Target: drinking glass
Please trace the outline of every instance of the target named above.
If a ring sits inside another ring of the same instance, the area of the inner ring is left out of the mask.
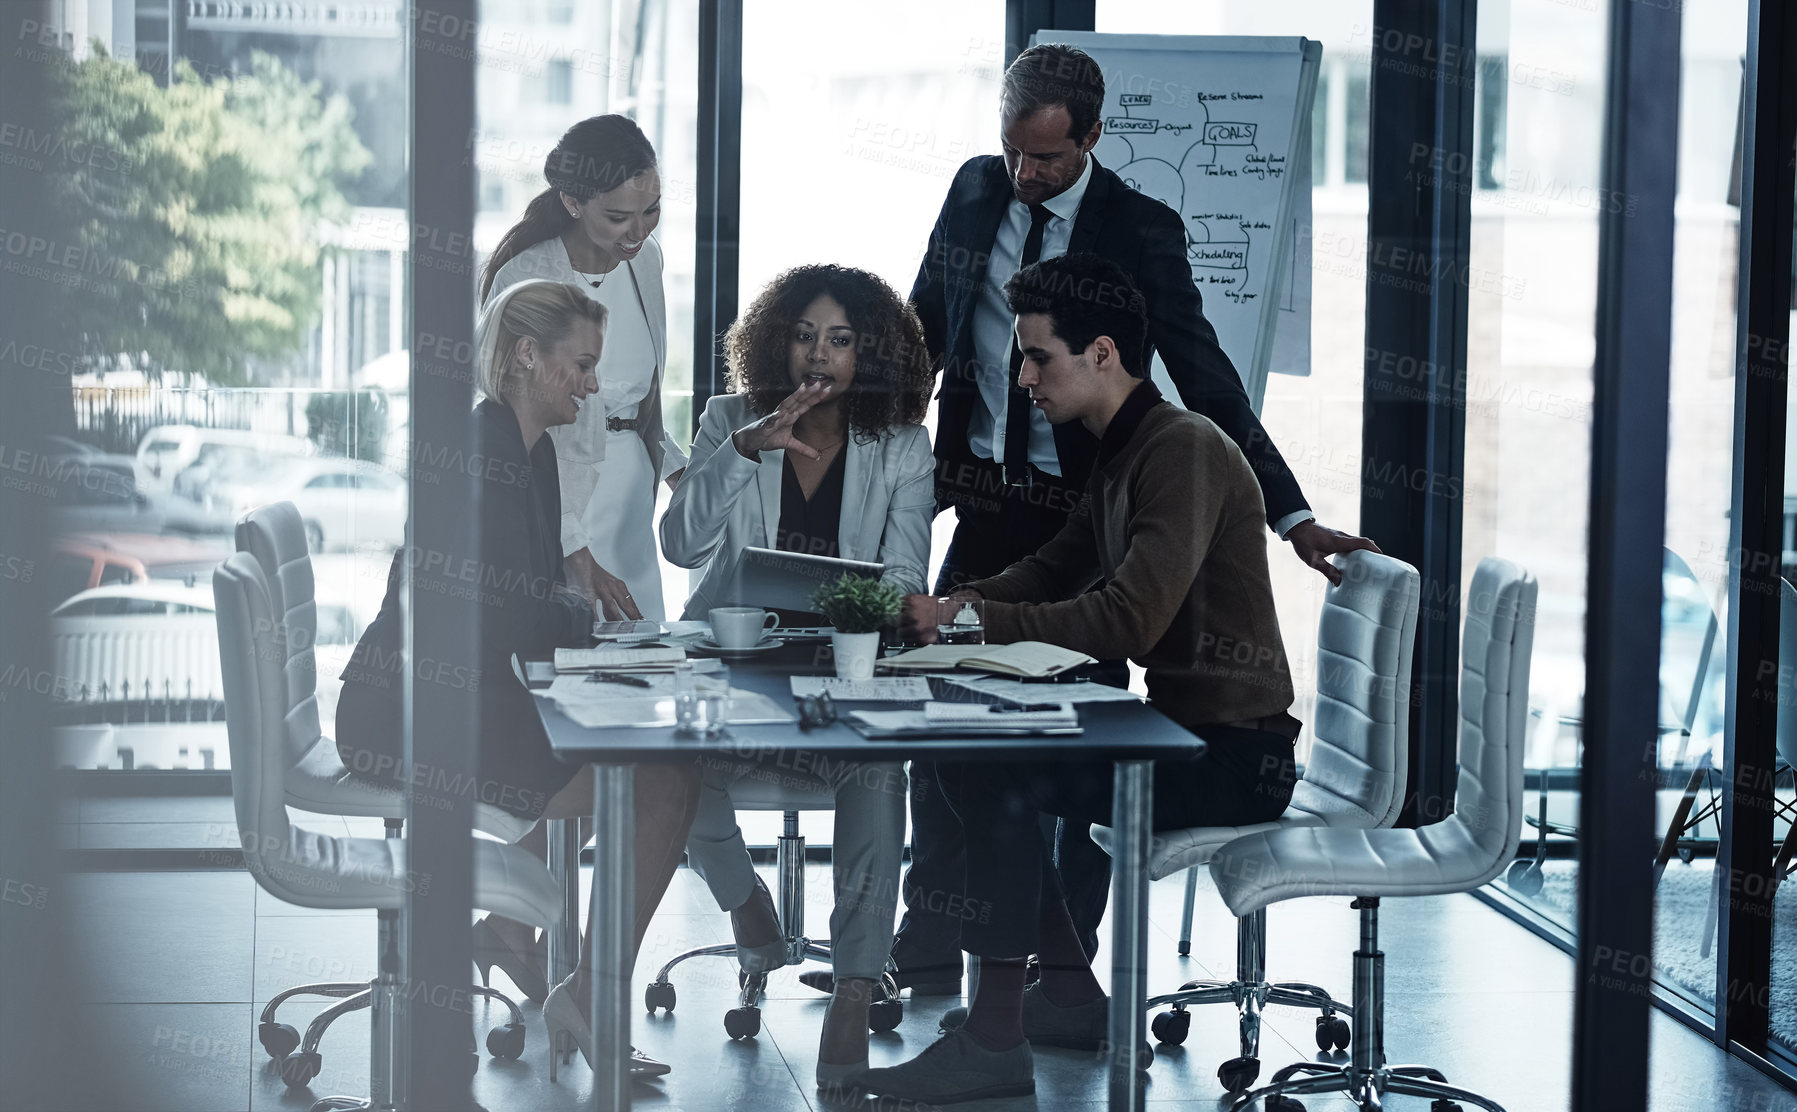
[[[683,664],[675,670],[675,706],[678,732],[686,736],[714,738],[724,734],[729,712],[730,673],[726,665],[704,672],[695,672],[690,665]]]
[[[976,645],[984,643],[984,599],[967,596],[946,596],[938,598],[937,641],[942,644]]]

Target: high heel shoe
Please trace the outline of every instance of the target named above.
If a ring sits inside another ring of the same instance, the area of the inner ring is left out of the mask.
[[[788,964],[788,944],[783,935],[783,927],[780,923],[773,899],[763,881],[758,876],[748,901],[761,899],[779,934],[774,940],[755,946],[747,946],[737,940],[735,947],[739,965],[743,972],[751,974],[769,972],[783,967]],[[735,932],[735,916],[733,911],[732,916],[733,936]]]
[[[543,961],[534,950],[529,956],[522,954],[503,941],[488,921],[486,916],[473,925],[473,951],[475,964],[480,973],[483,986],[490,987],[490,973],[495,965],[508,976],[522,994],[533,1002],[545,1002],[549,992]]]
[[[558,1063],[567,1064],[574,1050],[579,1049],[583,1059],[591,1069],[593,1036],[587,1017],[575,1000],[573,989],[576,978],[572,975],[548,993],[543,1005],[543,1014],[550,1041],[550,1082],[556,1081]],[[659,1077],[671,1072],[668,1065],[643,1054],[632,1047],[627,1068],[632,1077]]]

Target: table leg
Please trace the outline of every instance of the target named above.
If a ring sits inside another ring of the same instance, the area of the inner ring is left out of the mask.
[[[633,847],[634,829],[634,766],[599,764],[594,767],[594,798],[595,862],[589,917],[591,940],[591,1013],[594,1040],[592,1066],[594,1077],[593,1112],[623,1112],[630,1107],[630,1082],[627,1064],[630,1041],[630,990],[633,967],[634,903]]]
[[[562,892],[562,905],[557,925],[549,932],[548,980],[553,987],[575,971],[579,961],[578,861],[580,849],[577,819],[560,819],[547,822],[548,865]]]
[[[1143,1112],[1144,1093],[1137,1062],[1146,1038],[1148,860],[1152,818],[1152,761],[1120,761],[1116,763],[1113,796],[1112,974],[1108,1037],[1110,1052],[1109,1108],[1115,1112]]]

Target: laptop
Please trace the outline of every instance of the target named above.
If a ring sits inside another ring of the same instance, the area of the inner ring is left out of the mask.
[[[883,575],[884,563],[851,560],[747,546],[743,552],[726,602],[719,605],[739,605],[800,612],[817,612],[812,596],[818,587],[845,574],[876,579]]]

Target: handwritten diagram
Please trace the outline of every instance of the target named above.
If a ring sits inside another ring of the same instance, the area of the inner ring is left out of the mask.
[[[1262,148],[1262,131],[1289,132],[1290,114],[1282,121],[1262,120],[1270,112],[1264,94],[1239,91],[1197,91],[1183,110],[1174,102],[1157,108],[1154,93],[1117,93],[1118,112],[1104,117],[1105,140],[1114,149],[1102,152],[1128,185],[1167,204],[1186,221],[1187,254],[1201,292],[1217,294],[1235,304],[1247,305],[1267,295],[1274,222],[1286,169],[1288,133]],[[1174,112],[1190,118],[1172,120]]]

